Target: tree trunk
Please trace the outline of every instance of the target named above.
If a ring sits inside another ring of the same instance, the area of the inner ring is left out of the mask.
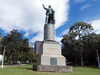
[[[9,60],[9,64],[12,65],[13,63],[12,59],[12,55],[11,53]]]
[[[81,53],[81,66],[84,66],[83,61],[82,51]]]
[[[75,62],[76,66],[78,66],[77,61],[77,57],[75,57]]]

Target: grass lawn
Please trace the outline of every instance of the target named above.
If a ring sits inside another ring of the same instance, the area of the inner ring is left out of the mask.
[[[18,66],[10,67],[0,68],[0,75],[59,75],[57,74],[62,75],[100,75],[100,69],[99,68],[85,67],[73,67],[73,71],[75,72],[69,73],[61,73],[47,72],[38,72],[30,70],[31,68],[32,70],[32,65],[27,65],[29,66],[25,65],[23,66]]]

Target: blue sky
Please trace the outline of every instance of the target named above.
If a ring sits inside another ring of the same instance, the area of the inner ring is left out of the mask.
[[[74,24],[74,23],[82,21],[87,23],[91,23],[94,29],[94,32],[98,34],[100,33],[100,0],[0,0],[0,30],[2,37],[6,36],[12,29],[16,29],[23,34],[24,38],[28,38],[30,43],[34,45],[34,42],[37,41],[43,41],[44,35],[43,37],[44,32],[43,31],[45,19],[45,11],[42,6],[43,3],[46,6],[44,7],[48,7],[50,4],[55,11],[55,17],[56,21],[55,28],[55,40],[59,42],[61,41],[62,37],[62,35],[66,34],[68,32],[68,28]]]

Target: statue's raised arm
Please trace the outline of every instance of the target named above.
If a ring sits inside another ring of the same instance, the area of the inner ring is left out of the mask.
[[[47,10],[47,8],[43,5],[45,4],[42,4],[43,8]]]
[[[45,24],[51,23],[54,24],[55,22],[54,15],[55,11],[51,8],[51,5],[49,5],[47,9],[44,5],[43,3],[42,5],[43,7],[46,11],[46,15]]]

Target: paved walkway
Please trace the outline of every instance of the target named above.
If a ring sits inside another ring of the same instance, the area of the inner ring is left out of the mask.
[[[19,65],[5,65],[2,67],[10,67],[17,66]],[[23,65],[27,65],[25,64],[21,64],[18,66]]]

